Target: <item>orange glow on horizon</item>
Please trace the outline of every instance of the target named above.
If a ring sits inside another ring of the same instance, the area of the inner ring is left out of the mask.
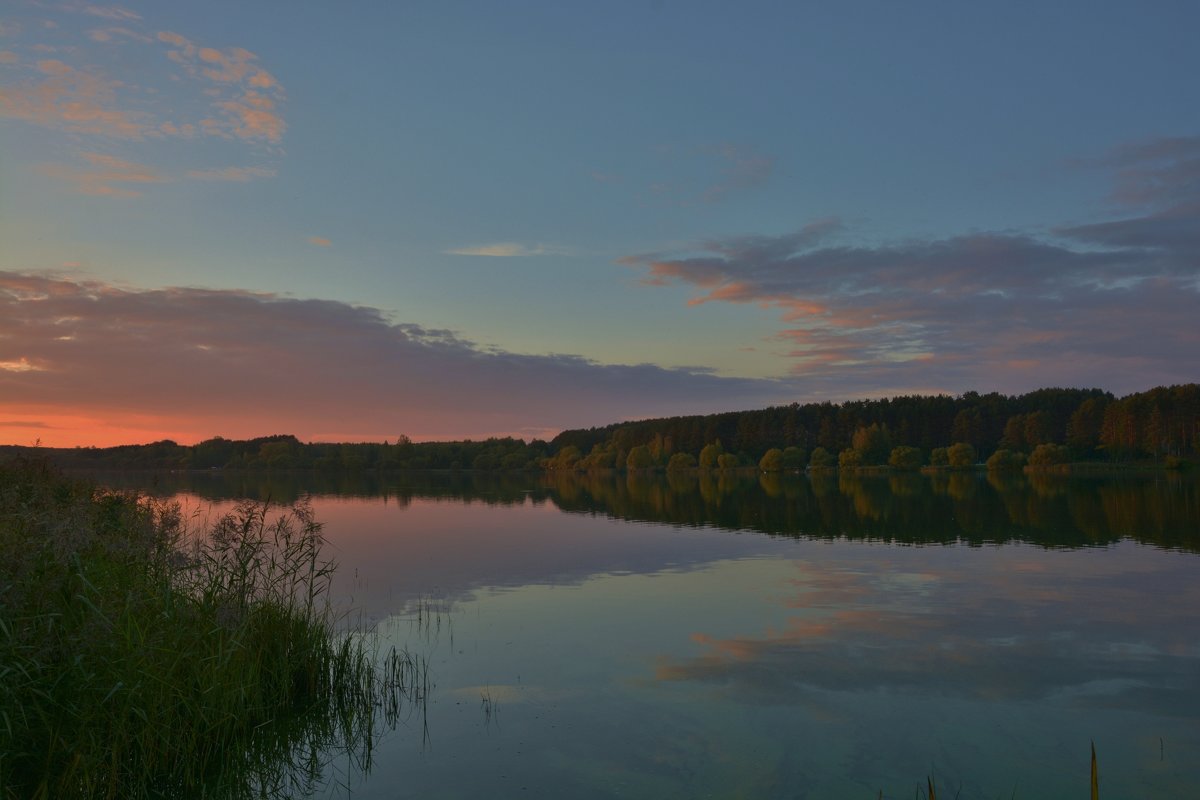
[[[144,444],[169,439],[182,444],[193,444],[210,436],[201,436],[170,420],[131,416],[126,419],[98,419],[83,412],[50,414],[0,407],[0,444],[27,446],[36,445],[59,448],[86,447],[108,447],[126,444]]]
[[[415,442],[445,441],[512,437],[528,441],[539,438],[548,441],[560,432],[556,429],[501,431],[470,434],[436,431],[423,432],[393,429],[391,425],[377,425],[387,432],[373,431],[314,430],[298,420],[288,420],[275,417],[242,417],[218,422],[133,413],[96,416],[85,409],[48,412],[35,408],[0,405],[0,445],[39,446],[51,448],[106,447],[146,444],[166,440],[188,446],[217,437],[240,440],[277,435],[293,435],[302,442],[386,442],[394,443],[402,433]]]

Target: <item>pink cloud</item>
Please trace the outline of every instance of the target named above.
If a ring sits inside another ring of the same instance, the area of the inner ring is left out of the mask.
[[[126,27],[111,27],[89,31],[89,37],[96,42],[160,43],[167,46],[166,56],[181,68],[183,74],[170,76],[178,81],[186,77],[198,82],[190,93],[172,89],[172,103],[156,102],[161,90],[147,74],[111,76],[96,68],[80,69],[65,59],[49,58],[36,62],[40,76],[0,88],[0,115],[77,134],[90,134],[134,140],[168,136],[189,137],[199,132],[223,138],[259,144],[279,145],[287,126],[280,109],[285,94],[277,79],[257,64],[257,55],[239,46],[223,49],[197,45],[177,32],[161,31],[154,36]],[[133,23],[141,18],[122,9],[94,7],[87,13]],[[17,56],[10,54],[2,60],[15,63]],[[75,49],[62,51],[76,59]]]
[[[8,87],[0,87],[0,115],[75,133],[96,134],[115,138],[142,139],[149,130],[142,116],[118,109],[115,104],[116,93],[121,84],[87,72],[76,70],[58,59],[38,61],[38,70],[48,77],[40,81],[28,81]]]
[[[186,177],[201,180],[236,182],[246,182],[257,179],[271,177],[277,174],[276,169],[261,167],[225,167],[217,168],[191,170],[185,173]]]
[[[168,51],[168,58],[182,66],[189,77],[212,84],[202,91],[214,99],[212,105],[221,112],[219,116],[202,119],[199,128],[207,134],[226,138],[233,137],[249,141],[264,141],[274,145],[280,143],[287,124],[279,112],[279,104],[284,97],[284,90],[274,76],[257,65],[257,55],[243,48],[222,49],[197,45],[180,35],[172,32],[159,32],[158,39],[177,48]]]
[[[782,236],[746,236],[707,240],[680,254],[654,253],[623,257],[619,262],[642,270],[647,285],[679,284],[700,290],[688,303],[699,308],[712,303],[754,304],[778,311],[785,326],[778,338],[791,343],[792,374],[809,382],[812,394],[846,398],[865,393],[899,393],[932,387],[953,393],[976,388],[1017,392],[1049,385],[1100,385],[1119,391],[1177,381],[1200,371],[1200,331],[1192,321],[1200,314],[1200,276],[1195,261],[1200,249],[1200,168],[1200,139],[1177,139],[1121,152],[1119,181],[1149,209],[1140,216],[1058,230],[1054,238],[1013,233],[985,233],[868,247],[838,243],[844,232],[837,220],[824,220]]]
[[[56,163],[40,165],[39,171],[47,176],[70,183],[78,193],[96,196],[121,197],[135,197],[140,195],[140,191],[130,188],[125,184],[149,184],[165,182],[163,178],[150,167],[121,159],[110,155],[86,152],[81,154],[82,159],[88,163],[88,167]]]
[[[645,365],[604,365],[567,355],[530,356],[477,347],[446,332],[392,321],[383,311],[328,301],[288,299],[266,294],[181,288],[140,291],[94,281],[0,272],[0,362],[27,362],[42,369],[22,372],[0,370],[0,417],[37,413],[40,419],[90,418],[97,437],[113,429],[128,430],[134,417],[149,420],[146,430],[167,431],[185,441],[214,435],[251,436],[284,430],[308,439],[322,431],[336,431],[349,438],[379,439],[402,430],[415,438],[453,438],[592,425],[619,419],[763,405],[795,397],[795,387],[779,381],[731,379]]]

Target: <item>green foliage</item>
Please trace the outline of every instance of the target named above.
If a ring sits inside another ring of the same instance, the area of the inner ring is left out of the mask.
[[[662,464],[668,462],[674,451],[673,443],[670,436],[664,436],[660,433],[655,433],[648,445],[651,456],[656,464]]]
[[[937,447],[932,450],[930,456],[930,465],[934,467],[944,467],[949,465],[948,448],[944,447]]]
[[[970,443],[983,458],[1000,449],[1027,452],[1038,444],[1067,443],[1075,459],[1104,457],[1116,460],[1200,457],[1200,385],[1194,383],[1153,389],[1118,399],[1098,389],[1044,389],[1017,396],[968,392],[960,396],[910,396],[832,403],[793,404],[757,410],[623,422],[602,427],[562,431],[551,443],[505,438],[471,441],[415,443],[402,435],[395,443],[302,443],[293,436],[277,435],[241,441],[214,438],[190,447],[166,440],[146,445],[105,448],[41,449],[39,453],[66,467],[105,469],[314,469],[347,471],[470,468],[484,471],[525,469],[582,470],[621,468],[633,446],[647,445],[655,465],[664,465],[675,451],[701,453],[700,466],[713,470],[725,448],[708,448],[729,441],[743,463],[756,463],[772,448],[804,452],[818,445],[833,454],[850,447],[859,451],[865,464],[884,464],[895,446],[910,446],[931,453],[931,465],[940,465],[936,452],[950,442]],[[26,452],[22,447],[0,446],[0,454]]]
[[[698,464],[701,469],[712,469],[718,467],[718,458],[725,452],[719,439],[704,446],[699,455]]]
[[[1016,451],[1026,448],[1025,431],[1025,416],[1020,413],[1009,418],[1005,424],[1004,433],[999,442],[1000,449]]]
[[[949,466],[956,468],[965,468],[973,466],[977,460],[977,456],[975,448],[971,444],[964,442],[958,442],[947,449],[947,457]]]
[[[783,451],[778,448],[772,448],[765,453],[759,463],[759,469],[765,472],[777,472],[783,470]]]
[[[1070,452],[1066,446],[1052,444],[1039,444],[1028,457],[1028,464],[1032,467],[1042,467],[1058,465],[1068,463],[1070,459]]]
[[[920,468],[922,461],[921,451],[917,448],[904,445],[893,448],[890,454],[888,461],[889,466],[897,470],[912,471]]]
[[[547,459],[542,466],[549,470],[573,470],[582,457],[579,448],[573,445],[569,445],[561,450],[551,458]]]
[[[1070,417],[1066,431],[1066,444],[1073,449],[1078,456],[1085,457],[1092,455],[1100,444],[1100,433],[1104,418],[1105,409],[1109,402],[1107,398],[1089,398],[1082,403]]]
[[[656,465],[648,447],[644,445],[639,445],[632,448],[627,456],[626,465],[627,469],[634,470],[642,470],[651,468]]]
[[[863,458],[861,452],[853,448],[847,448],[842,450],[838,457],[838,464],[839,468],[849,470],[855,469],[863,465]]]
[[[1023,467],[1026,460],[1024,454],[1005,449],[999,449],[986,460],[986,468],[990,471],[998,471],[1017,470]]]
[[[670,458],[666,468],[668,472],[686,470],[695,468],[697,463],[696,458],[689,453],[681,452],[675,452]]]
[[[834,458],[832,454],[823,447],[817,447],[812,452],[810,458],[810,466],[814,468],[821,469],[832,467],[834,464]]]
[[[795,471],[802,470],[806,463],[806,453],[801,448],[794,446],[789,446],[783,450],[782,456],[781,469],[787,471]]]
[[[582,470],[611,469],[618,466],[617,459],[618,455],[611,444],[603,445],[597,444],[586,457],[577,461],[574,468]]]
[[[851,447],[860,454],[862,465],[881,465],[887,462],[892,445],[892,438],[886,424],[873,423],[868,426],[858,428],[854,433],[851,440]]]
[[[326,595],[334,566],[322,557],[320,528],[305,505],[286,509],[272,522],[265,506],[244,503],[205,532],[188,532],[177,506],[162,505],[134,496],[100,491],[36,465],[0,467],[0,746],[0,797],[6,798],[268,797],[282,797],[288,768],[300,758],[320,772],[323,754],[341,749],[356,760],[368,754],[380,702],[394,707],[399,697],[390,691],[411,661],[395,657],[379,666],[361,636],[338,635]]]

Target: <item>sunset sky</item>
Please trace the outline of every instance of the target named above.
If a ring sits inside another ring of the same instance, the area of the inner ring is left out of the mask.
[[[1119,394],[1200,378],[1200,5],[1193,2],[917,3],[489,2],[239,2],[99,4],[9,0],[0,7],[0,443],[69,446],[292,433],[304,440],[438,439],[514,435],[528,438],[622,419],[901,394],[1098,386]]]

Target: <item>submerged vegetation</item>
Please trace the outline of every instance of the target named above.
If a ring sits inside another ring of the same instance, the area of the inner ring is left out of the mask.
[[[272,519],[264,503],[244,503],[203,531],[190,526],[177,507],[71,480],[40,463],[0,464],[0,798],[291,797],[327,780],[332,755],[368,768],[372,743],[381,725],[393,724],[406,698],[423,693],[428,678],[409,654],[392,652],[379,661],[369,636],[339,633],[327,593],[334,566],[321,556],[322,530],[305,504],[291,506]]]

